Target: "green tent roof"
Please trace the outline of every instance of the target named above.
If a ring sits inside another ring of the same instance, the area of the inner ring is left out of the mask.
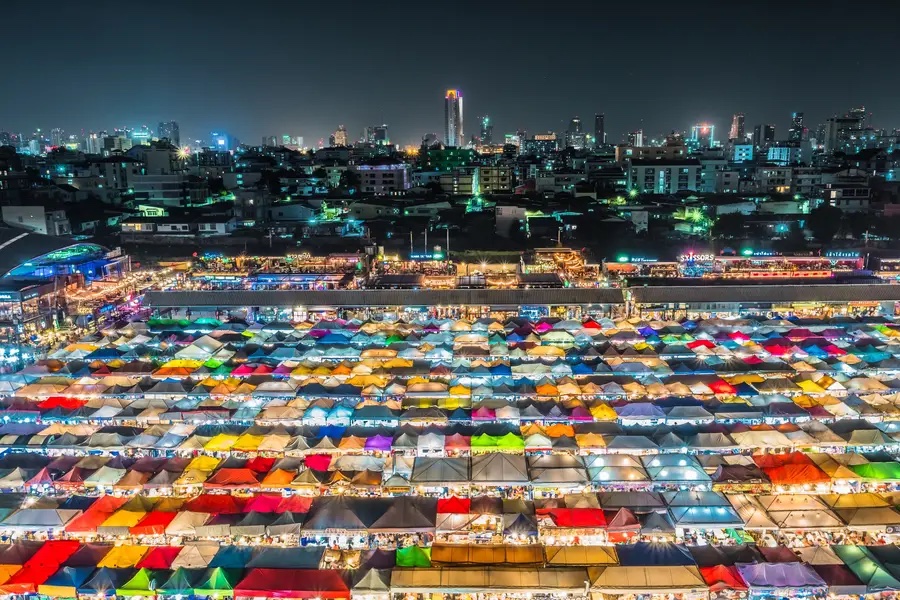
[[[431,548],[424,548],[417,546],[411,546],[396,550],[396,565],[399,567],[410,567],[427,568],[431,567]]]
[[[153,570],[145,568],[141,568],[133,577],[116,590],[116,594],[122,596],[152,596],[157,595],[155,591],[159,584],[166,579],[168,571]]]
[[[888,573],[884,568],[869,552],[865,547],[852,545],[840,545],[831,547],[835,553],[862,582],[866,584],[868,593],[873,593],[890,590],[900,589],[900,582]]]
[[[241,573],[241,569],[227,569],[218,567],[216,568],[208,569],[200,580],[195,584],[193,593],[198,596],[210,596],[214,595],[223,596],[232,596],[234,587],[240,579]]]
[[[190,595],[194,593],[193,583],[202,578],[205,569],[195,569],[177,568],[171,575],[156,591],[159,595]]]
[[[508,433],[496,439],[496,444],[498,447],[507,449],[514,448],[520,448],[524,450],[525,445],[522,437],[511,432]]]
[[[867,464],[853,465],[849,466],[854,472],[864,478],[882,480],[900,480],[900,463],[894,462],[872,462]]]

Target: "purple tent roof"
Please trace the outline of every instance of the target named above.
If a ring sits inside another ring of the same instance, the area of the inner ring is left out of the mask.
[[[392,445],[392,438],[387,436],[377,435],[366,439],[364,448],[367,450],[387,451],[391,449]]]
[[[753,564],[743,563],[736,565],[740,574],[751,588],[814,587],[826,587],[825,581],[808,564],[797,562],[792,563],[757,563]]]
[[[619,417],[638,418],[664,418],[665,414],[662,409],[650,402],[633,402],[614,408]]]

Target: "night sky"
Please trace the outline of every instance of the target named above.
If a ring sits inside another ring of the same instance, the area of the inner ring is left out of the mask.
[[[900,61],[895,30],[900,20],[900,1],[878,0],[853,5],[843,1],[642,1],[638,2],[497,0],[371,1],[254,0],[45,1],[5,0],[0,7],[5,26],[0,37],[4,57],[0,93],[0,130],[28,133],[37,128],[63,127],[67,133],[170,121],[180,122],[182,141],[208,137],[209,130],[227,130],[249,144],[258,144],[262,135],[300,134],[310,146],[344,123],[355,139],[366,125],[387,122],[394,143],[418,143],[424,133],[442,131],[444,90],[454,87],[463,90],[467,137],[476,132],[478,115],[492,115],[496,135],[524,128],[530,132],[565,129],[570,116],[580,115],[590,132],[595,112],[605,112],[609,142],[619,142],[625,132],[641,127],[651,136],[706,120],[717,125],[717,138],[724,138],[733,112],[745,112],[748,132],[759,122],[775,123],[779,139],[785,136],[791,110],[804,111],[808,127],[852,106],[864,104],[878,127],[900,127]]]

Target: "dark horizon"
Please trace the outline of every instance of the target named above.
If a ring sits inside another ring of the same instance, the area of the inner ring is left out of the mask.
[[[679,3],[652,1],[625,6],[587,1],[488,3],[461,0],[449,5],[397,2],[386,5],[357,2],[321,5],[220,1],[215,6],[159,0],[149,6],[100,0],[85,3],[49,2],[36,9],[33,3],[16,0],[5,4],[7,57],[0,106],[0,130],[24,134],[61,126],[67,134],[147,124],[155,131],[158,121],[179,121],[182,142],[207,138],[210,131],[223,130],[252,145],[266,135],[299,135],[311,147],[343,123],[354,141],[367,125],[387,123],[393,143],[416,144],[426,132],[442,133],[444,92],[451,87],[463,90],[465,139],[478,132],[477,118],[488,113],[495,123],[495,137],[522,128],[529,132],[564,131],[571,116],[581,116],[586,131],[592,131],[594,112],[605,112],[608,141],[617,143],[626,132],[641,128],[650,137],[705,121],[716,125],[717,139],[725,139],[733,112],[745,113],[748,133],[758,124],[774,123],[779,140],[785,137],[792,110],[804,112],[807,128],[861,104],[873,115],[872,125],[889,130],[900,127],[899,86],[892,37],[850,20],[846,3],[830,0],[810,7],[790,2],[715,3],[707,0]],[[865,7],[875,24],[900,22],[900,3],[879,0]]]

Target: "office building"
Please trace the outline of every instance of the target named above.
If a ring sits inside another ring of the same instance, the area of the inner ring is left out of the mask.
[[[626,168],[626,173],[628,177],[628,189],[647,194],[671,194],[681,191],[696,191],[700,189],[701,183],[701,163],[695,159],[670,160],[642,159],[636,159],[627,161]]]
[[[752,161],[754,157],[754,148],[753,144],[734,144],[732,147],[732,162],[739,163]]]
[[[351,168],[358,173],[360,183],[359,187],[362,192],[369,193],[382,194],[402,191],[410,188],[409,166],[398,159],[386,157],[376,157]]]
[[[774,125],[767,124],[765,125],[757,125],[754,130],[753,143],[757,149],[763,149],[775,142],[775,129]]]
[[[804,138],[804,128],[803,124],[804,112],[792,112],[791,125],[788,132],[788,141],[793,142],[801,142]]]
[[[596,113],[594,121],[594,142],[595,146],[603,146],[606,144],[605,123],[605,115],[602,113]]]
[[[215,150],[222,151],[232,151],[238,149],[239,143],[237,139],[225,132],[210,132],[210,139],[211,142],[210,147]]]
[[[59,147],[64,145],[65,141],[64,130],[60,128],[54,128],[50,130],[50,145],[54,147]]]
[[[523,139],[521,142],[521,151],[523,154],[540,157],[549,155],[558,150],[558,144],[557,135],[551,131],[550,133],[536,134],[530,139]]]
[[[129,139],[131,140],[133,145],[149,145],[153,138],[153,133],[148,125],[143,125],[135,129],[131,129],[127,130]]]
[[[489,116],[486,115],[482,117],[481,121],[480,142],[485,145],[489,145],[493,143],[493,124]]]
[[[460,90],[452,89],[446,92],[445,101],[445,135],[444,137],[445,145],[456,147],[464,145],[463,97]]]
[[[262,147],[278,147],[278,138],[275,136],[264,136],[262,139]]]
[[[347,131],[344,125],[340,125],[333,135],[332,146],[349,146],[349,141]]]
[[[866,110],[864,106],[861,106],[857,108],[852,108],[847,112],[847,117],[857,119],[859,124],[859,129],[863,129],[866,128],[867,122],[867,115]]]
[[[735,113],[733,116],[732,122],[729,134],[729,140],[733,140],[742,141],[745,137],[745,115],[742,113]]]
[[[585,135],[583,131],[582,122],[579,116],[575,116],[570,120],[568,128],[566,132],[566,146],[580,149],[585,147],[586,143]]]
[[[103,145],[99,134],[92,132],[85,137],[84,144],[85,153],[97,155],[101,154]]]
[[[791,142],[768,146],[767,155],[767,162],[773,164],[785,166],[799,163],[800,155],[800,145]]]
[[[173,145],[180,148],[180,136],[178,123],[174,121],[169,121],[167,122],[159,122],[157,130],[157,137],[160,139],[167,139]]]
[[[644,145],[644,136],[643,131],[640,129],[633,132],[627,133],[627,144],[635,147],[639,147]]]
[[[693,126],[691,130],[691,137],[688,141],[690,146],[697,148],[710,148],[715,147],[716,143],[715,138],[715,126],[713,125],[704,123]]]

